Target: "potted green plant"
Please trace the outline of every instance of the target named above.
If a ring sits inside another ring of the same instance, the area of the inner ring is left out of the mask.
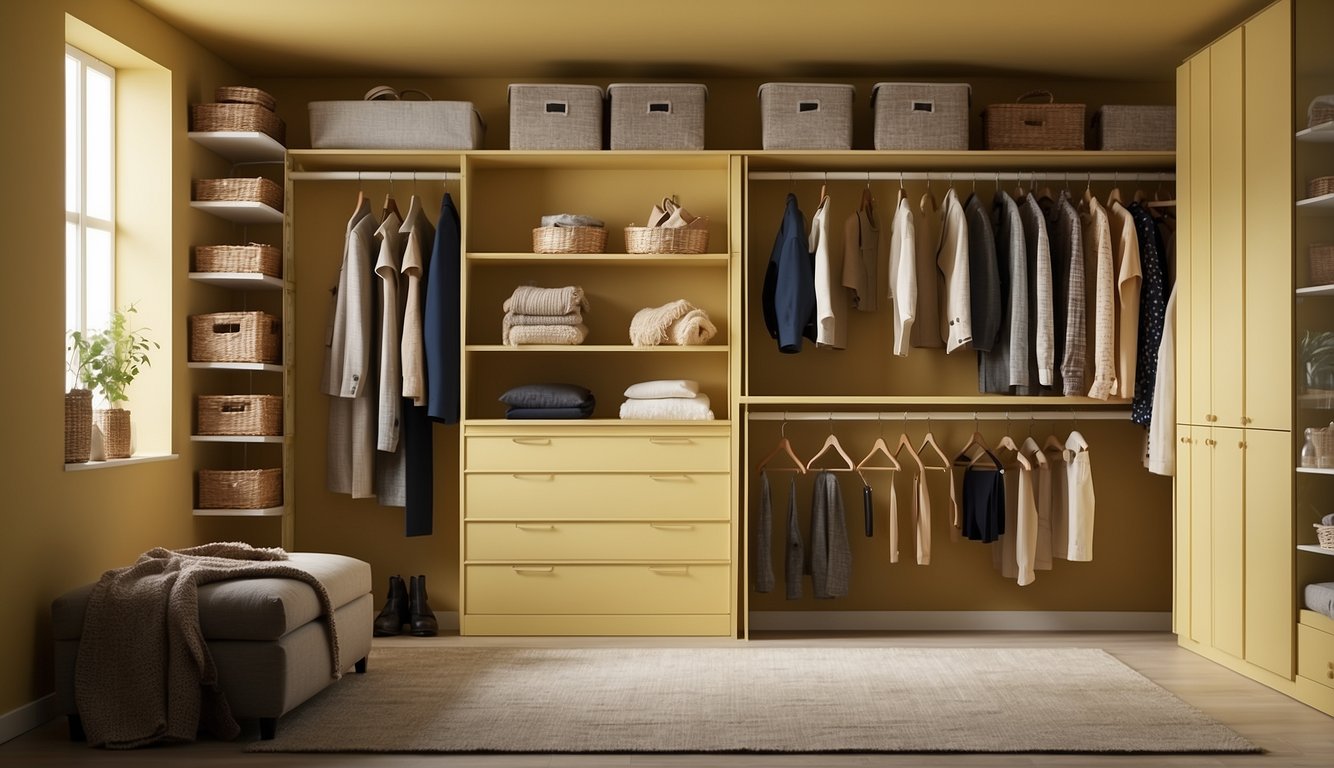
[[[1307,330],[1302,337],[1299,350],[1303,368],[1304,384],[1307,392],[1327,391],[1334,390],[1334,331],[1315,331]]]
[[[130,412],[120,406],[126,401],[126,390],[139,374],[142,366],[150,365],[149,350],[160,349],[160,344],[148,339],[143,329],[131,328],[129,315],[138,312],[134,304],[123,310],[113,310],[107,328],[87,333],[76,331],[70,333],[69,366],[77,384],[100,396],[109,407],[95,410],[94,417],[104,439],[105,458],[124,458],[131,455]],[[70,458],[67,421],[67,463]],[[67,395],[67,415],[69,410]]]

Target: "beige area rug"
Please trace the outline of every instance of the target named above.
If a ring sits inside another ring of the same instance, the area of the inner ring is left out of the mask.
[[[288,752],[1092,752],[1107,753],[1256,752],[1254,745],[1099,649],[764,648],[616,649],[449,648],[375,649],[365,675],[349,675],[279,721],[275,740],[251,743],[249,751]]]

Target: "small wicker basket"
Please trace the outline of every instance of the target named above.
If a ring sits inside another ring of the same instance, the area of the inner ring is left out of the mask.
[[[1324,525],[1317,523],[1313,525],[1316,530],[1318,545],[1323,549],[1334,549],[1334,525]]]
[[[563,253],[567,254],[590,253],[604,253],[607,240],[607,230],[603,227],[563,227],[547,226],[532,229],[533,249],[534,253]]]
[[[274,436],[282,434],[283,412],[282,397],[275,395],[200,395],[196,401],[198,435],[239,436]]]
[[[1074,103],[1055,103],[1054,95],[1048,91],[1032,91],[1017,98],[1016,103],[989,104],[983,113],[986,150],[1083,150],[1085,146],[1084,126],[1085,122],[1085,105]],[[1044,97],[1047,103],[1024,103],[1025,99]]]
[[[193,201],[258,202],[267,205],[279,211],[283,211],[283,189],[268,178],[249,178],[195,179],[193,183]]]
[[[1324,285],[1334,283],[1334,244],[1310,244],[1308,251],[1308,268],[1309,284],[1314,285]]]
[[[626,252],[633,254],[700,254],[708,252],[709,232],[706,228],[664,227],[625,227]]]
[[[201,469],[198,473],[198,501],[200,509],[261,509],[282,506],[282,470],[278,468],[266,469],[230,471]]]
[[[215,101],[226,103],[239,103],[259,105],[268,110],[272,111],[276,109],[276,99],[271,95],[261,89],[245,86],[220,86],[215,89]]]
[[[1324,176],[1312,179],[1308,185],[1308,197],[1314,198],[1326,195],[1334,194],[1334,176]]]
[[[281,277],[282,269],[282,255],[279,248],[272,245],[252,243],[247,245],[211,245],[195,247],[195,270],[199,272],[244,273],[258,273],[274,277]]]
[[[65,463],[81,463],[89,461],[91,452],[92,394],[89,389],[70,389],[65,396],[65,418],[64,423]]]
[[[192,123],[194,132],[261,132],[270,136],[280,144],[285,144],[285,123],[272,111],[258,104],[238,103],[209,103],[192,106]]]
[[[280,357],[281,324],[275,316],[258,311],[203,314],[191,316],[190,360],[196,362],[250,362],[277,363]]]
[[[1324,124],[1334,122],[1334,94],[1319,96],[1312,100],[1308,108],[1308,127],[1313,127]]]

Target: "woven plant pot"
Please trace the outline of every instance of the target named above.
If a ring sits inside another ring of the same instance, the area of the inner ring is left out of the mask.
[[[130,457],[132,452],[131,441],[130,411],[123,409],[96,409],[94,417],[103,438],[105,458],[109,459],[126,458]]]
[[[65,463],[82,463],[90,460],[91,450],[92,408],[92,392],[87,389],[72,389],[65,394],[64,432],[65,442]]]

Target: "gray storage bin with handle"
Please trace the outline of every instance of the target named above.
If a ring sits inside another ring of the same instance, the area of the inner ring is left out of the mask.
[[[875,120],[874,149],[882,150],[967,150],[969,146],[969,126],[971,87],[965,83],[904,83],[882,82],[872,87],[871,100]]]
[[[1176,111],[1174,106],[1103,105],[1093,117],[1092,126],[1099,150],[1112,151],[1174,151],[1176,144],[1175,138]]]
[[[480,148],[485,126],[472,102],[432,100],[429,94],[415,89],[395,90],[387,86],[378,86],[369,90],[362,101],[317,101],[309,103],[311,146],[317,149],[428,149],[463,150]],[[418,94],[422,99],[406,100],[400,97],[407,94]]]
[[[853,141],[852,118],[852,105],[856,88],[848,84],[806,83],[765,83],[760,86],[758,95],[760,103],[763,149],[851,149]]]
[[[508,91],[510,110],[510,129],[509,148],[521,150],[600,150],[603,146],[602,136],[604,95],[601,87],[593,85],[561,84],[509,84]]]
[[[610,149],[615,150],[703,150],[705,143],[704,123],[707,87],[701,84],[679,83],[615,83],[608,86],[607,91],[610,113]]]

